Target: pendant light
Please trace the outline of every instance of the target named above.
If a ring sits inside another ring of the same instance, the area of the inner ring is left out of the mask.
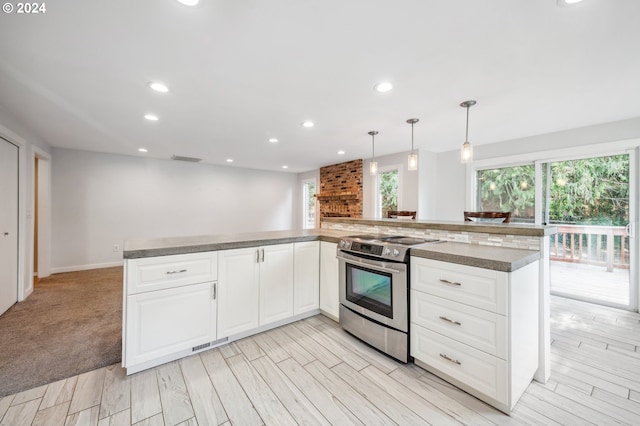
[[[413,130],[414,124],[420,120],[416,118],[412,118],[405,121],[411,125],[412,132],[411,143],[411,152],[408,157],[408,171],[416,171],[418,168],[418,155],[414,151],[414,134]]]
[[[372,160],[370,163],[370,174],[371,176],[375,176],[377,174],[378,170],[378,164],[376,160],[375,162],[375,144],[374,140],[375,136],[380,132],[377,131],[369,131],[368,134],[371,135],[372,139]]]
[[[467,109],[466,124],[466,134],[465,141],[461,148],[461,161],[464,165],[464,163],[469,163],[473,161],[473,149],[471,145],[468,140],[469,116],[469,108],[477,103],[475,100],[469,100],[461,103],[460,106]]]

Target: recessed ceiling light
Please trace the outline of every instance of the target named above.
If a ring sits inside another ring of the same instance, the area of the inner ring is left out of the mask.
[[[344,155],[345,153],[345,151],[341,150],[340,150],[336,153],[339,155]]]
[[[304,121],[302,124],[303,127],[305,127],[309,128],[314,127],[314,123],[311,121]]]
[[[284,165],[283,164],[282,169],[288,169],[288,165]]]
[[[157,92],[163,93],[167,93],[169,90],[168,86],[161,82],[153,81],[148,83],[149,87],[153,90]]]
[[[190,6],[194,6],[198,4],[199,2],[199,0],[176,0],[179,2],[185,5]]]
[[[150,121],[157,121],[159,120],[158,116],[157,116],[153,114],[147,114],[143,117],[146,119]]]
[[[233,159],[229,158],[227,158],[226,161],[228,163],[233,163],[234,161]]]
[[[561,7],[563,7],[573,5],[581,2],[583,0],[557,0],[557,5]]]
[[[393,89],[393,85],[391,83],[387,82],[382,82],[380,83],[379,83],[374,86],[374,90],[375,90],[382,93],[387,92]]]
[[[149,151],[145,148],[138,148],[138,152],[145,153],[146,153]]]
[[[276,143],[280,141],[276,138],[270,138],[268,141],[271,143]]]

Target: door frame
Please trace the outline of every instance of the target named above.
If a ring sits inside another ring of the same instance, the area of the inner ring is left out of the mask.
[[[36,216],[35,205],[41,208],[41,202],[35,203],[35,191],[32,191],[32,205],[34,210],[32,215],[33,219],[31,222],[31,235],[35,235],[36,217],[38,220],[38,277],[43,278],[50,275],[51,267],[51,170],[52,162],[51,155],[36,146],[31,145],[31,161],[32,165],[37,157],[40,160],[48,163],[46,176],[39,175],[38,180],[43,181],[46,186],[45,190],[48,193],[49,201],[48,211],[42,212],[40,210]],[[32,167],[31,174],[31,181],[34,188],[36,178],[35,167]],[[29,265],[30,272],[30,276],[34,277],[34,266],[32,260]],[[45,259],[44,265],[41,265],[40,259]],[[38,196],[40,197],[42,188],[39,188]],[[44,217],[44,221],[40,219]]]
[[[1,124],[0,125],[0,137],[17,146],[18,148],[18,284],[18,302],[25,300],[33,291],[33,280],[29,279],[25,280],[25,262],[30,262],[31,255],[28,252],[27,248],[32,246],[26,241],[27,235],[27,230],[25,217],[27,217],[26,212],[26,165],[27,155],[26,150],[27,144],[25,140]]]

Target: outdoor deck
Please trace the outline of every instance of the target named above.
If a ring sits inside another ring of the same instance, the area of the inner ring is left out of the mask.
[[[607,272],[606,267],[593,265],[573,263],[551,260],[550,265],[550,271],[551,293],[581,299],[590,299],[596,301],[602,301],[607,304],[629,305],[629,269],[614,268],[612,272]]]

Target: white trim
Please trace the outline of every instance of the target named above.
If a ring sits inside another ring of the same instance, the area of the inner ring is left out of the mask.
[[[51,273],[54,274],[59,273],[81,271],[86,270],[107,268],[114,267],[123,266],[124,261],[114,261],[116,262],[111,262],[91,264],[83,265],[69,266],[57,267],[51,268]]]
[[[34,145],[31,145],[31,156],[30,161],[34,162],[35,158],[43,159],[49,163],[47,177],[48,190],[50,201],[48,216],[49,229],[48,229],[43,232],[48,233],[48,241],[51,241],[51,235],[52,213],[51,209],[52,203],[51,197],[52,193],[51,188],[51,182],[52,158],[50,154]],[[35,191],[31,191],[32,206],[34,210],[32,216],[33,220],[31,222],[31,235],[35,237],[35,208],[36,204],[35,199]],[[51,269],[50,260],[47,266],[44,275],[39,273],[38,276],[41,278],[49,276]],[[33,188],[35,188],[35,167],[31,167],[31,180]],[[29,270],[30,276],[34,276],[34,269],[33,260],[29,264]],[[49,251],[49,261],[51,258],[51,246],[45,248]],[[39,228],[39,237],[43,231],[43,230]],[[34,245],[31,244],[32,248],[31,253],[33,253]],[[42,245],[38,244],[39,251]]]

